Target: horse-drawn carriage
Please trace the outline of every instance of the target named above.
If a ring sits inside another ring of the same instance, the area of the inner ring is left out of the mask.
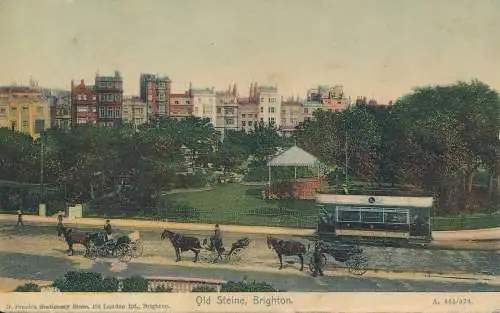
[[[367,272],[368,262],[367,258],[363,252],[363,249],[355,245],[350,245],[335,243],[331,243],[323,241],[316,241],[315,244],[319,246],[319,252],[321,256],[316,264],[323,272],[328,262],[328,259],[333,259],[337,262],[343,263],[350,273],[357,275],[362,275]],[[308,251],[309,267],[310,271],[314,273],[315,269],[314,251]]]
[[[205,238],[202,242],[202,249],[209,253],[202,253],[201,258],[204,261],[212,263],[218,262],[219,260],[237,262],[241,260],[243,254],[245,249],[249,246],[250,242],[249,238],[245,237],[239,239],[231,244],[231,249],[227,250],[223,245],[222,241],[216,241],[215,247],[212,243],[211,238]]]
[[[228,250],[223,246],[222,241],[217,241],[216,246],[213,246],[211,238],[206,238],[201,241],[197,238],[192,236],[186,236],[182,234],[173,232],[165,229],[161,235],[161,239],[169,239],[175,249],[176,257],[176,262],[181,261],[181,253],[187,251],[192,251],[195,255],[193,262],[197,262],[200,257],[202,261],[214,263],[220,260],[227,261],[236,262],[240,260],[244,251],[250,244],[250,239],[245,237],[238,240],[232,244],[230,249]]]
[[[122,262],[129,262],[132,258],[136,258],[142,256],[143,250],[143,245],[139,233],[137,231],[125,236],[119,236],[116,240],[114,239],[106,240],[106,235],[103,233],[96,233],[91,236],[87,254],[88,258],[93,260],[99,257],[117,257]]]

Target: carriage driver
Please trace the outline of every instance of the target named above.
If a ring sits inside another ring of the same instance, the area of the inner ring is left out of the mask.
[[[105,237],[106,241],[112,240],[112,229],[109,218],[108,220],[107,218],[105,225],[104,224]]]
[[[314,271],[312,275],[313,276],[317,276],[319,272],[320,277],[321,276],[325,276],[321,268],[322,262],[323,262],[322,257],[321,241],[320,240],[316,240],[314,246],[313,259],[313,263]]]
[[[222,243],[221,231],[220,230],[219,224],[216,224],[214,230],[214,234],[211,238],[211,247],[217,249]]]

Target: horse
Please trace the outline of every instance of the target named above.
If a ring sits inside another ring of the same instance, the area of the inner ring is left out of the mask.
[[[195,257],[193,262],[197,262],[200,251],[202,247],[201,246],[199,239],[195,237],[185,236],[181,234],[170,231],[166,229],[161,234],[161,240],[168,238],[172,244],[175,250],[176,254],[176,262],[179,262],[181,259],[181,253],[189,250],[195,253]]]
[[[275,237],[267,236],[267,245],[269,249],[273,249],[276,253],[280,261],[280,271],[283,267],[282,256],[298,256],[301,262],[301,266],[300,271],[303,271],[304,263],[304,255],[306,252],[306,246],[302,243],[297,241],[291,240],[285,241]]]
[[[73,255],[73,244],[80,244],[84,246],[85,248],[85,256],[88,255],[89,249],[89,245],[91,241],[91,234],[90,234],[86,232],[78,231],[73,231],[73,229],[67,228],[61,225],[58,229],[58,233],[60,230],[64,236],[65,241],[68,245],[68,255]]]

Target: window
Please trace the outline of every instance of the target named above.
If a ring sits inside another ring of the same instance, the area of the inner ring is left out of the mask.
[[[109,119],[110,118],[113,116],[113,108],[111,107],[107,107],[106,110],[106,115]]]
[[[78,106],[77,108],[77,112],[87,112],[88,110],[86,106]]]
[[[227,119],[226,122],[227,125],[233,125],[234,123],[233,119]]]
[[[115,101],[120,101],[121,100],[121,96],[119,95],[115,95]]]
[[[96,96],[94,94],[92,97],[92,100],[96,100]]]
[[[82,98],[82,100],[87,100],[87,96],[85,95],[83,95]]]
[[[0,108],[0,113],[5,113],[6,111],[6,109],[4,108]]]
[[[86,124],[87,124],[87,120],[84,118],[78,118],[77,120],[77,124],[81,125]]]
[[[175,104],[179,104],[179,101],[177,100],[176,99]]]
[[[99,87],[104,88],[106,87],[106,83],[101,81],[100,83],[99,81]]]
[[[11,111],[15,111],[18,109],[15,107],[11,107]]]
[[[242,127],[245,127],[246,125],[246,121],[242,121]]]
[[[264,111],[264,108],[262,106],[260,109],[261,113],[265,112]]]
[[[99,94],[99,101],[102,101],[100,102],[105,101],[105,95],[103,94]]]
[[[100,108],[99,106],[99,117],[104,118],[105,116],[105,107],[101,106]]]
[[[166,83],[162,82],[160,83],[159,84],[159,88],[164,89],[165,88],[165,84]]]
[[[114,101],[114,95],[112,94],[108,94],[107,97],[107,101]]]
[[[304,113],[307,114],[308,114],[308,108],[304,108]]]
[[[244,118],[246,117],[246,114],[242,114],[241,117]]]
[[[249,121],[248,123],[248,127],[249,125],[250,127],[253,125],[253,121]]]
[[[37,113],[39,114],[43,114],[44,110],[44,107],[42,106],[38,106],[37,109]]]
[[[187,99],[186,104],[190,104],[190,101],[188,100]]]
[[[271,117],[270,120],[271,123],[275,123],[275,118],[273,117]]]
[[[361,218],[360,217],[360,212],[355,210],[338,210],[338,221],[343,222],[359,222]]]
[[[264,98],[262,96],[260,99],[260,102],[264,102]]]
[[[108,88],[113,88],[113,83],[112,82],[108,82],[107,85]]]
[[[29,121],[22,121],[22,124],[23,128],[29,126]]]
[[[361,212],[361,221],[367,223],[382,223],[383,221],[383,217],[382,212],[372,211],[363,211],[365,212]]]
[[[222,110],[220,107],[218,108],[217,109],[217,113],[220,114]]]
[[[275,113],[275,108],[273,107],[269,107],[269,113]]]
[[[404,224],[408,223],[407,222],[407,214],[404,212],[385,212],[384,215],[384,219],[385,223]]]

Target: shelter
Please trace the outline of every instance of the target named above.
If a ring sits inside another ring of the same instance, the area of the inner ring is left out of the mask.
[[[268,162],[268,185],[271,189],[271,182],[272,178],[271,173],[271,167],[294,167],[294,177],[295,183],[291,186],[294,191],[293,194],[300,198],[304,197],[309,198],[310,196],[305,195],[301,196],[297,196],[297,194],[302,192],[296,192],[296,190],[304,189],[298,185],[310,185],[313,181],[313,186],[306,189],[315,189],[319,186],[321,178],[321,167],[322,163],[313,155],[296,146],[294,146],[275,157],[275,158]],[[303,179],[299,182],[297,179],[297,167],[306,167],[313,168],[317,173],[317,180]],[[310,190],[310,192],[306,192],[308,195],[314,191]]]

